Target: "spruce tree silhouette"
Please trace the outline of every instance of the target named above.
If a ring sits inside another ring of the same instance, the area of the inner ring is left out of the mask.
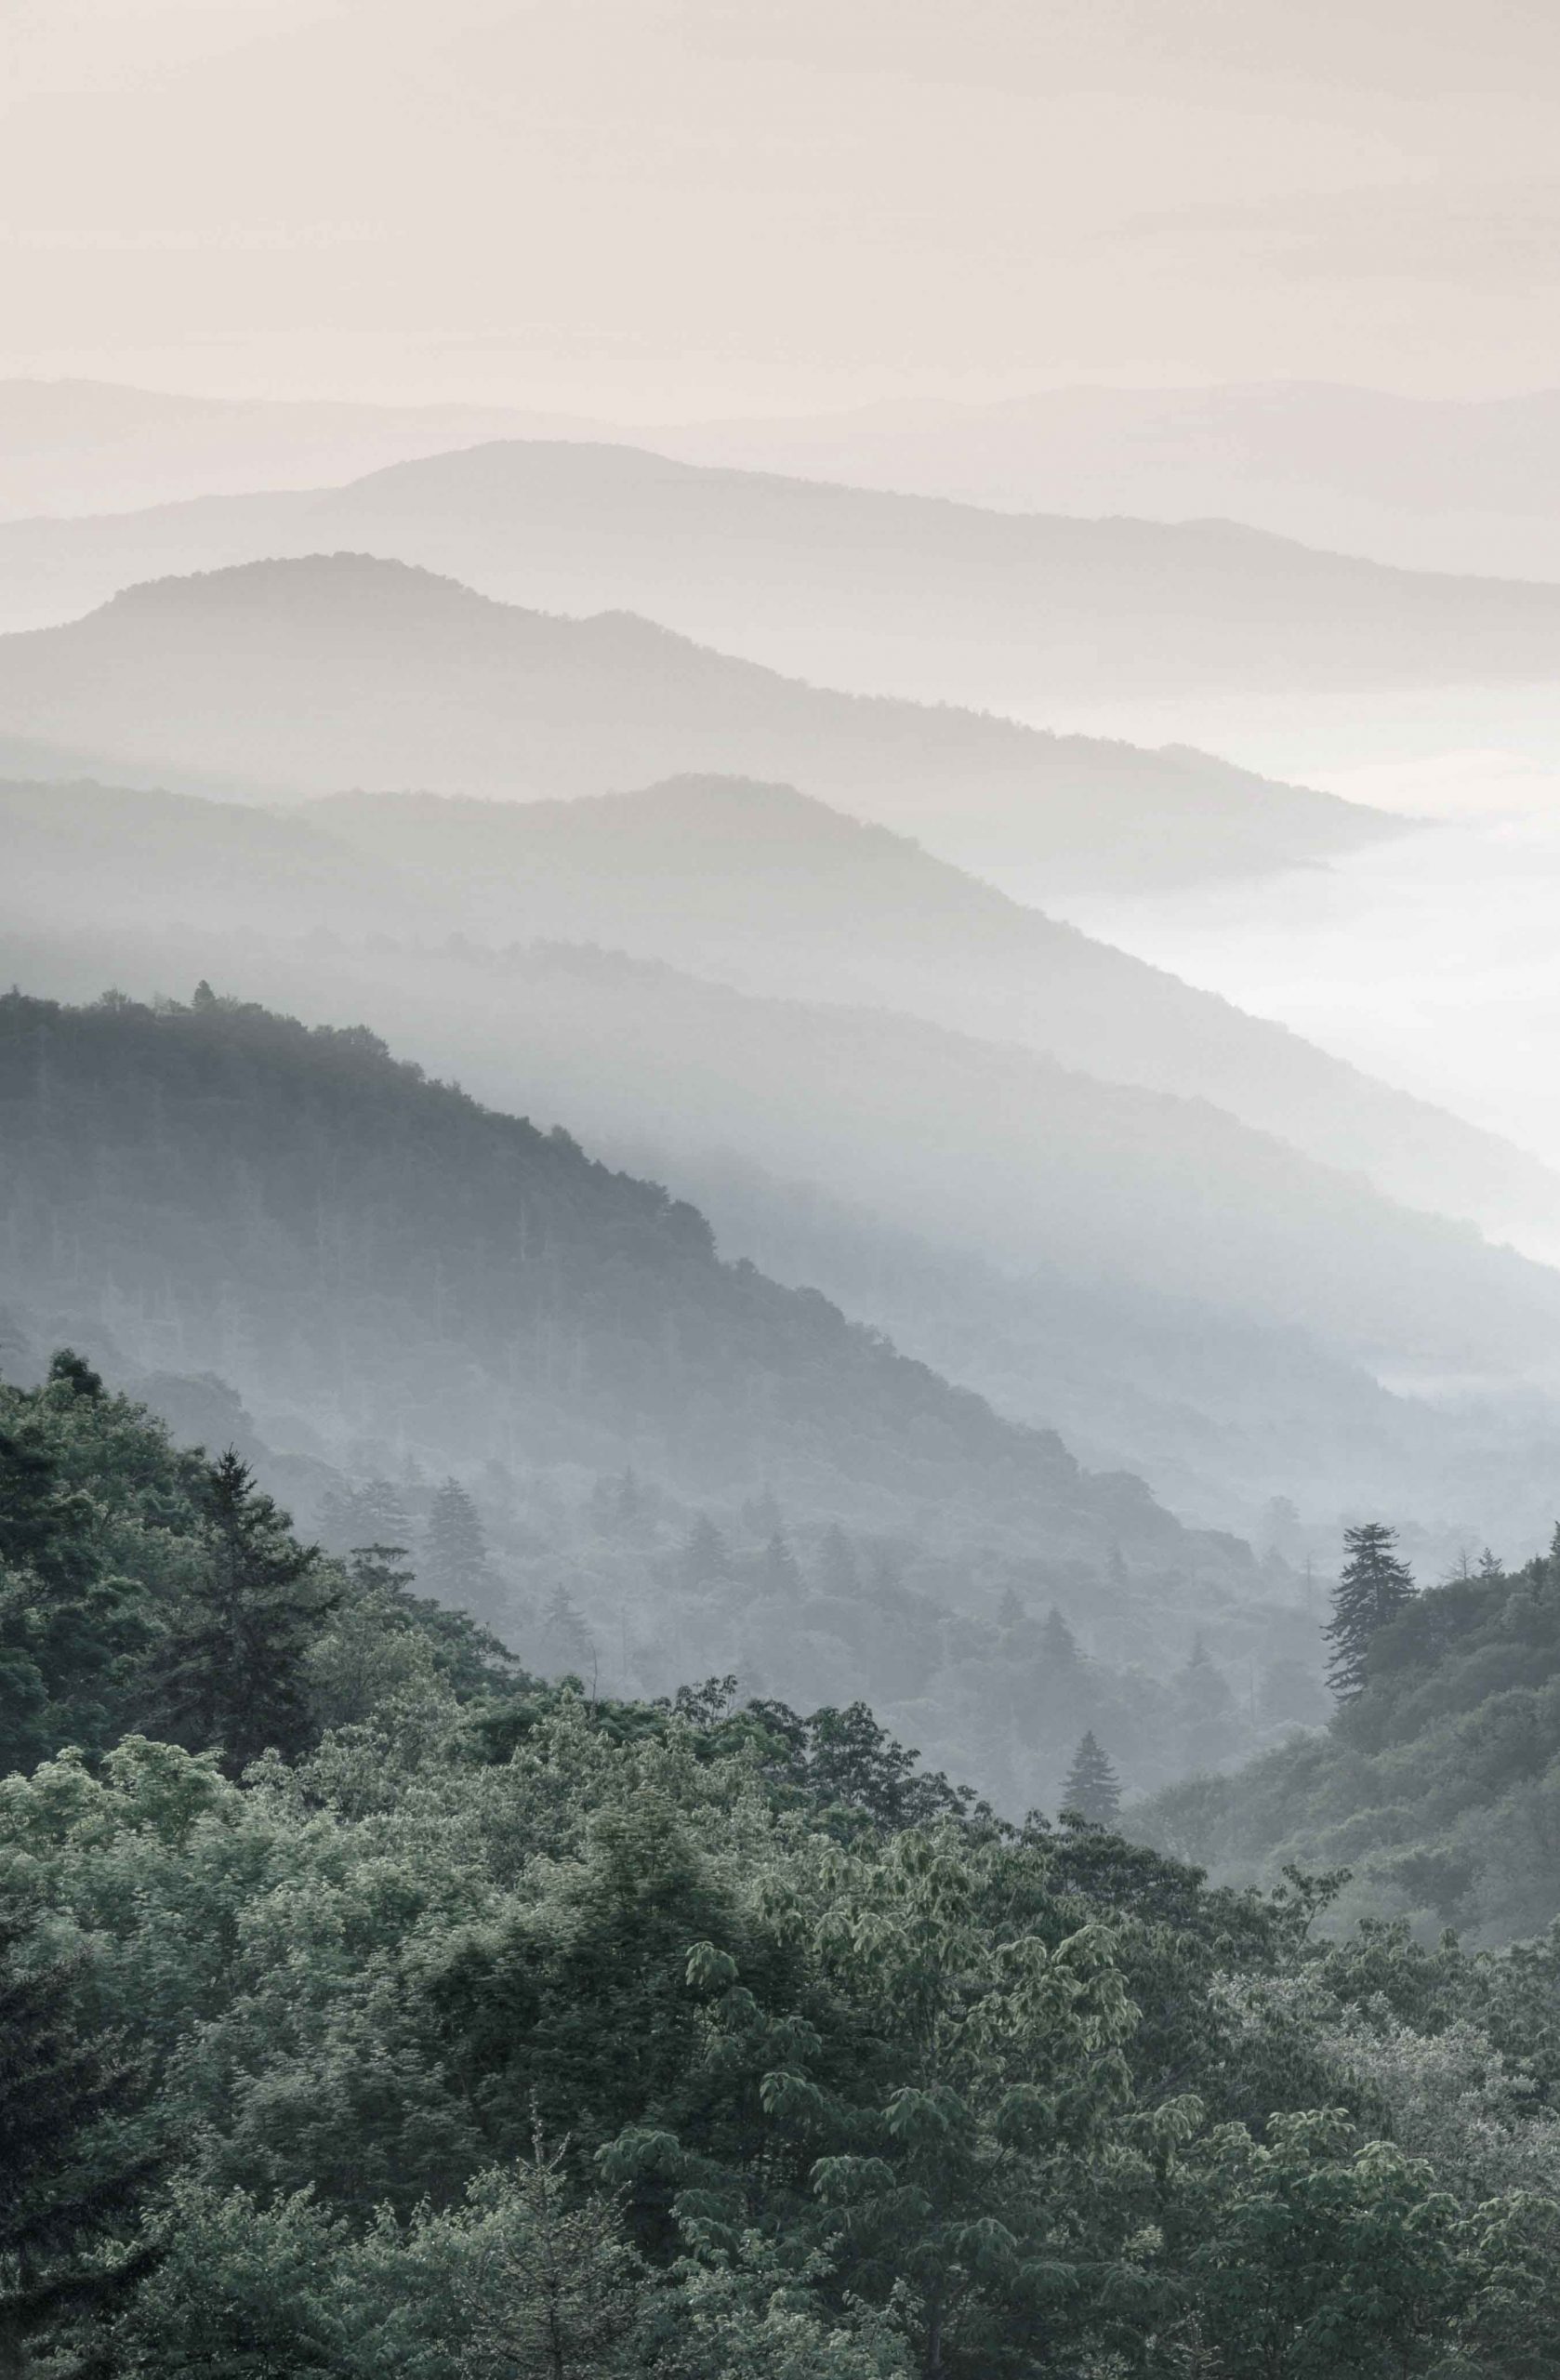
[[[313,1547],[300,1546],[291,1535],[289,1517],[256,1487],[250,1467],[231,1448],[209,1466],[205,1478],[206,1541],[200,1571],[168,1631],[158,1680],[162,1722],[172,1739],[196,1750],[219,1747],[230,1772],[235,1775],[268,1748],[290,1756],[303,1749],[310,1732],[303,1663],[319,1628],[337,1601]]]
[[[1355,1699],[1364,1688],[1369,1649],[1376,1635],[1414,1600],[1417,1591],[1410,1569],[1396,1554],[1396,1531],[1381,1524],[1370,1523],[1344,1530],[1348,1559],[1333,1594],[1331,1618],[1322,1632],[1332,1649],[1327,1681],[1341,1701]]]
[[[1063,1812],[1074,1812],[1094,1824],[1110,1828],[1118,1816],[1121,1798],[1119,1780],[1113,1765],[1091,1730],[1085,1733],[1078,1745],[1062,1793]]]

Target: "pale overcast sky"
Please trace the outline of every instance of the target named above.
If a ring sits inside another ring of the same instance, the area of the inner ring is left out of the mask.
[[[1338,378],[1427,393],[1494,393],[1560,382],[1560,0],[0,0],[0,373],[84,374],[195,390],[503,402],[638,416],[821,407],[884,396],[995,395],[1068,379]]]

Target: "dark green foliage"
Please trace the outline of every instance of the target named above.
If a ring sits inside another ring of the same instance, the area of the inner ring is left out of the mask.
[[[0,2373],[12,2380],[29,2370],[28,2343],[47,2334],[57,2340],[137,2279],[152,2260],[146,2249],[101,2257],[96,2253],[107,2234],[125,2229],[150,2182],[155,2159],[115,2126],[132,2103],[132,2069],[83,2030],[77,2009],[81,1962],[47,1955],[37,1920],[14,1907],[0,1908]]]
[[[131,1682],[157,1629],[156,1606],[139,1593],[178,1532],[183,1496],[193,1467],[186,1458],[172,1463],[155,1431],[141,1431],[123,1401],[106,1398],[99,1377],[69,1349],[55,1355],[45,1386],[33,1399],[0,1396],[0,1767],[24,1767],[67,1740],[99,1747],[129,1722],[135,1699]],[[119,1512],[107,1514],[92,1491],[92,1465],[83,1472],[80,1453],[95,1444],[112,1448],[120,1488]]]
[[[1108,1756],[1091,1731],[1087,1731],[1079,1742],[1062,1792],[1062,1807],[1064,1812],[1074,1812],[1093,1824],[1111,1827],[1119,1813],[1121,1796],[1119,1779]]]
[[[311,1736],[304,1668],[308,1652],[337,1598],[314,1548],[299,1546],[290,1534],[290,1520],[256,1487],[250,1468],[231,1449],[208,1467],[204,1496],[205,1525],[200,1564],[186,1593],[169,1616],[156,1670],[156,1695],[164,1732],[192,1749],[219,1748],[235,1772],[270,1748],[295,1756]]]
[[[1344,1531],[1347,1558],[1333,1596],[1331,1618],[1323,1633],[1332,1650],[1327,1680],[1342,1700],[1358,1695],[1366,1681],[1371,1646],[1381,1631],[1400,1616],[1417,1593],[1411,1572],[1395,1554],[1396,1533],[1380,1523],[1353,1527]]]

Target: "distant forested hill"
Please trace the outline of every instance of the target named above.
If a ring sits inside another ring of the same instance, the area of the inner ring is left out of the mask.
[[[1194,1545],[1135,1480],[1085,1476],[1052,1434],[1015,1427],[845,1319],[823,1299],[719,1262],[704,1218],[656,1187],[595,1165],[566,1134],[498,1114],[394,1061],[367,1031],[318,1029],[210,998],[160,1012],[121,998],[76,1011],[11,994],[0,1005],[0,1273],[12,1295],[93,1314],[137,1352],[185,1371],[212,1368],[249,1387],[433,1450],[612,1468],[630,1461],[710,1492],[768,1482],[801,1506],[900,1515],[926,1503],[1038,1533],[1054,1548]]]
[[[257,563],[132,588],[84,620],[0,640],[0,734],[104,756],[100,774],[128,782],[198,768],[271,795],[415,787],[523,799],[599,793],[672,773],[721,771],[796,784],[858,814],[918,835],[961,864],[1025,867],[1056,887],[1135,887],[1261,871],[1357,848],[1403,824],[1326,793],[1268,780],[1202,753],[1047,734],[987,713],[835,692],[722,654],[621,610],[578,620],[495,602],[449,579],[357,551]]]
[[[1425,1930],[1453,1924],[1474,1940],[1502,1942],[1543,1929],[1560,1911],[1560,1530],[1551,1553],[1510,1571],[1491,1554],[1473,1574],[1426,1590],[1370,1642],[1364,1691],[1340,1710],[1327,1732],[1298,1739],[1226,1778],[1198,1778],[1164,1792],[1137,1815],[1142,1832],[1230,1878],[1276,1875],[1286,1863],[1352,1870],[1347,1909],[1409,1915]]]

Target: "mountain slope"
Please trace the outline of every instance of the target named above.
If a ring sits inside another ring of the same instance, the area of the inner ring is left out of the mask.
[[[22,628],[71,619],[139,580],[276,557],[351,549],[422,565],[506,602],[572,615],[629,609],[702,641],[819,682],[1044,714],[1071,705],[1254,694],[1306,695],[1373,689],[1548,682],[1560,641],[1560,587],[1387,567],[1231,522],[1079,518],[1077,500],[1053,514],[1019,513],[772,473],[711,469],[625,446],[571,441],[508,441],[401,463],[337,489],[203,501],[114,518],[0,524],[0,627]]]
[[[1343,1906],[1351,1913],[1406,1916],[1424,1937],[1450,1924],[1483,1945],[1542,1933],[1560,1908],[1560,1871],[1552,1816],[1560,1789],[1560,1549],[1520,1565],[1487,1554],[1478,1570],[1428,1589],[1368,1643],[1363,1692],[1339,1710],[1327,1732],[1297,1738],[1228,1777],[1196,1777],[1163,1792],[1134,1813],[1134,1831],[1235,1881],[1276,1880],[1285,1866],[1351,1871]]]
[[[337,796],[310,807],[308,819],[354,846],[371,870],[388,863],[453,902],[459,929],[491,940],[545,932],[669,959],[759,992],[880,1003],[990,1040],[1024,1044],[1105,1079],[1207,1099],[1329,1164],[1361,1170],[1393,1197],[1560,1247],[1560,1181],[1536,1159],[1325,1054],[1291,1033],[1113,949],[949,866],[903,838],[858,825],[786,787],[682,778],[628,796],[516,806],[464,800]]]
[[[521,804],[420,797],[337,796],[277,814],[142,790],[65,784],[0,785],[13,922],[29,916],[216,925],[443,938],[454,932],[495,947],[540,936],[593,943],[693,969],[755,993],[891,1007],[992,1042],[1022,1045],[1112,1081],[1207,1100],[1330,1165],[1359,1170],[1406,1202],[1560,1246],[1560,1182],[1533,1158],[1333,1060],[1290,1034],[1016,904],[887,831],[862,826],[787,787],[721,779],[679,779],[630,795]]]
[[[708,1492],[769,1480],[800,1508],[904,1514],[924,1502],[1070,1547],[1193,1545],[1136,1480],[1088,1478],[1053,1435],[1016,1427],[847,1322],[823,1300],[719,1263],[704,1219],[659,1189],[593,1164],[568,1137],[495,1112],[402,1064],[363,1029],[314,1031],[260,1010],[211,1001],[159,1012],[122,998],[77,1011],[12,994],[0,998],[0,1278],[6,1293],[100,1320],[143,1362],[154,1355],[184,1373],[216,1369],[245,1395],[257,1389],[430,1451],[619,1469],[625,1461]]]
[[[670,1183],[714,1219],[722,1250],[789,1282],[822,1288],[848,1312],[1016,1418],[1056,1428],[1092,1464],[1145,1474],[1175,1510],[1249,1535],[1276,1494],[1298,1502],[1329,1558],[1338,1511],[1391,1502],[1426,1524],[1443,1561],[1498,1527],[1541,1543],[1551,1525],[1554,1406],[1521,1383],[1521,1367],[1553,1362],[1553,1277],[1367,1198],[1332,1178],[1192,1105],[1136,1100],[1135,1126],[1111,1134],[1113,1102],[1033,1062],[891,1019],[747,998],[662,968],[562,945],[504,953],[309,932],[305,938],[152,925],[92,930],[84,919],[69,930],[0,929],[0,969],[73,1000],[113,984],[137,994],[184,992],[203,972],[315,1021],[366,1015],[407,1052],[507,1109],[568,1122],[615,1162]],[[1371,1331],[1391,1342],[1394,1376],[1431,1373],[1434,1398],[1386,1393],[1357,1352]],[[1474,1394],[1448,1395],[1443,1375],[1473,1358]],[[188,1370],[176,1350],[138,1354],[147,1368]]]
[[[1402,824],[1329,796],[1257,778],[1205,755],[1053,736],[992,716],[834,693],[710,651],[626,614],[564,620],[495,603],[449,580],[358,554],[257,564],[138,587],[72,626],[0,639],[0,733],[112,752],[138,764],[211,769],[295,793],[412,786],[522,799],[595,792],[679,770],[716,770],[789,780],[857,813],[916,833],[972,866],[1025,866],[1057,887],[1157,884],[1277,866],[1352,848]]]

